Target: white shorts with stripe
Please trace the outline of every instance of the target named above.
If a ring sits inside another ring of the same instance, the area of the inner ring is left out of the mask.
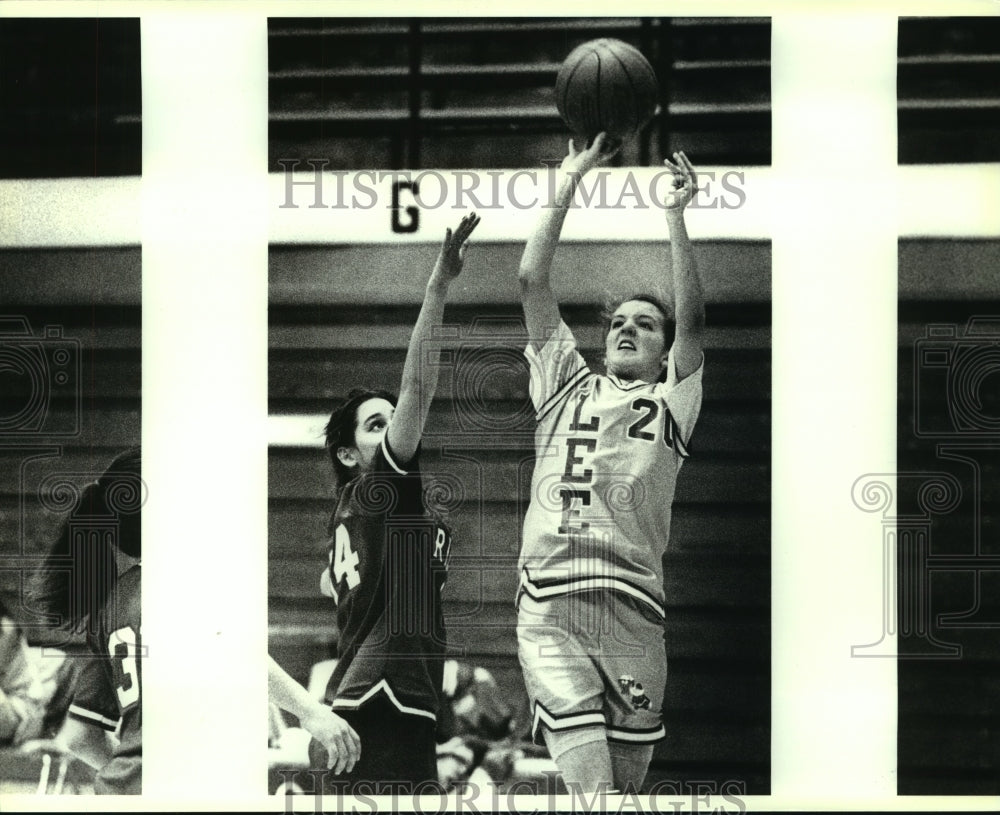
[[[588,728],[603,728],[609,741],[639,744],[655,743],[666,737],[661,715],[667,668],[663,623],[634,599],[610,590],[559,595],[539,600],[522,591],[519,598],[517,631],[519,656],[533,713],[532,733],[535,741],[540,743],[543,730],[566,731]]]

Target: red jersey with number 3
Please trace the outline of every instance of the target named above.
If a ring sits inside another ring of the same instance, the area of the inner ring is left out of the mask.
[[[536,412],[536,459],[529,506],[525,518],[520,562],[521,590],[538,599],[581,591],[610,590],[628,594],[664,617],[662,558],[669,539],[672,506],[677,478],[701,406],[703,365],[679,382],[671,350],[666,382],[623,381],[614,376],[594,374],[579,353],[572,332],[562,323],[538,352],[531,346],[525,351],[530,365],[530,393]]]
[[[99,770],[95,782],[95,792],[102,794],[141,794],[142,721],[141,696],[142,673],[141,646],[141,572],[139,566],[134,566],[119,577],[103,611],[101,633],[90,639],[92,655],[87,656],[78,678],[69,715],[87,723],[117,734],[119,742],[111,761]]]
[[[372,470],[350,481],[342,491],[331,524],[332,538],[328,566],[321,579],[321,590],[337,602],[338,663],[327,688],[327,699],[335,710],[357,709],[380,693],[403,712],[436,720],[441,693],[446,639],[440,595],[444,583],[451,540],[449,529],[427,515],[417,456],[404,466],[396,461],[384,438],[374,458]]]

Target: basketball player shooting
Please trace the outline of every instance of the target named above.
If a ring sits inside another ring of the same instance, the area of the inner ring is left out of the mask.
[[[606,374],[593,373],[577,350],[573,334],[562,320],[550,282],[550,270],[568,208],[582,177],[614,155],[601,132],[584,151],[570,144],[552,206],[544,207],[525,248],[518,276],[529,339],[530,391],[536,414],[536,462],[519,563],[518,624],[519,656],[533,710],[533,735],[544,740],[570,791],[638,791],[647,773],[655,743],[666,737],[661,712],[666,674],[665,617],[662,559],[667,543],[676,481],[701,404],[702,389],[704,309],[702,290],[683,214],[697,189],[696,171],[682,152],[665,163],[674,176],[674,190],[665,204],[671,259],[674,337],[670,344],[670,310],[653,295],[637,292],[611,311],[605,343]]]

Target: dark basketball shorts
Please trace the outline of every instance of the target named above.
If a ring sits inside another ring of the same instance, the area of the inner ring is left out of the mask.
[[[435,724],[430,718],[402,713],[384,695],[380,694],[357,710],[336,710],[338,714],[354,728],[361,742],[361,757],[351,772],[335,776],[332,770],[323,773],[323,794],[344,793],[380,794],[427,792],[437,780]],[[315,777],[317,769],[327,770],[327,750],[313,738],[309,747],[310,764]]]

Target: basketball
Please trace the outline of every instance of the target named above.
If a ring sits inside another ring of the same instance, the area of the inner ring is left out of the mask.
[[[656,111],[659,92],[658,81],[651,65],[638,49],[618,39],[596,39],[583,44],[574,49],[564,61],[558,73],[555,86],[558,112],[575,136],[589,140],[604,130],[612,138],[627,139],[648,123]]]

